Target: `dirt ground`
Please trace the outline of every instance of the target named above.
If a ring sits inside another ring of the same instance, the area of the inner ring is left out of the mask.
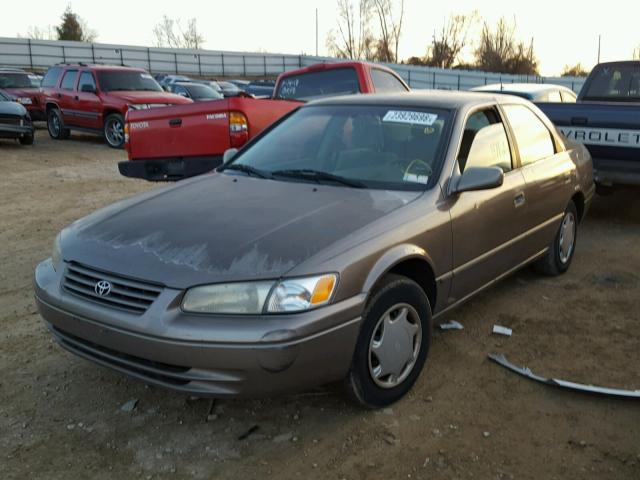
[[[31,278],[36,263],[49,256],[55,233],[72,221],[108,203],[157,186],[120,177],[116,165],[125,154],[109,149],[97,138],[75,135],[69,141],[55,142],[41,129],[32,148],[0,141],[0,383],[0,478],[5,479],[155,478],[418,479],[640,479],[640,402],[560,390],[525,379],[487,360],[488,352],[504,353],[513,363],[529,366],[534,372],[586,383],[640,390],[640,194],[631,191],[598,198],[581,230],[575,260],[569,273],[559,278],[542,278],[525,269],[449,315],[466,326],[462,331],[436,331],[427,366],[409,396],[391,408],[376,412],[360,410],[347,402],[336,385],[297,395],[264,400],[218,402],[207,422],[210,402],[154,388],[69,355],[54,343],[37,314],[32,295]],[[490,334],[493,323],[511,327],[515,333],[509,338]],[[120,406],[133,399],[139,400],[133,412],[123,412]]]

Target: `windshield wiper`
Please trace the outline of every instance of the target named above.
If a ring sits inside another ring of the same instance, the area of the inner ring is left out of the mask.
[[[269,179],[273,176],[267,172],[245,164],[229,164],[231,165],[224,166],[218,169],[218,171],[233,170],[242,172],[259,177],[260,178]]]
[[[309,180],[319,182],[332,182],[337,183],[354,188],[366,188],[366,185],[362,182],[335,175],[327,172],[310,169],[290,169],[286,170],[279,170],[272,172],[272,176],[279,176]]]

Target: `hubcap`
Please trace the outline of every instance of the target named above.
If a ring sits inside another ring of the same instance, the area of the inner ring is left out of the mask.
[[[402,303],[393,306],[382,315],[373,331],[368,354],[369,371],[372,378],[377,385],[383,388],[392,388],[402,383],[409,375],[413,369],[420,351],[421,341],[421,326],[418,313],[412,306]]]
[[[559,240],[559,255],[560,261],[564,264],[568,262],[573,252],[575,242],[576,228],[575,216],[571,211],[565,214],[561,226]]]
[[[122,142],[124,137],[123,124],[118,120],[111,120],[107,125],[105,129],[106,133],[107,139],[111,145],[120,145]]]

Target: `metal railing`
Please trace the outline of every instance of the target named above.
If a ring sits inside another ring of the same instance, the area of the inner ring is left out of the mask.
[[[209,77],[274,77],[285,71],[315,64],[342,61],[336,58],[283,54],[236,52],[206,50],[176,49],[65,41],[55,41],[0,37],[0,66],[20,67],[34,71],[42,71],[57,63],[97,63],[125,65],[147,69],[150,73],[163,73]],[[545,77],[502,74],[475,71],[451,70],[400,64],[385,64],[393,69],[413,88],[462,90],[493,83],[553,83],[563,85],[577,92],[585,81],[583,77]]]

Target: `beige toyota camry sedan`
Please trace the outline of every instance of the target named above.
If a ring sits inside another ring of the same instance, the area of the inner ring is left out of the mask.
[[[383,407],[401,398],[417,380],[427,359],[434,320],[516,270],[532,263],[541,273],[555,275],[568,271],[574,254],[579,224],[588,209],[594,192],[591,159],[584,147],[566,141],[534,104],[516,97],[476,93],[427,92],[392,95],[351,96],[310,103],[289,114],[237,152],[227,151],[225,164],[216,171],[112,205],[68,226],[55,239],[52,256],[35,269],[35,291],[38,307],[53,337],[70,352],[148,383],[199,396],[225,397],[269,395],[342,380],[351,396],[367,407]]]

